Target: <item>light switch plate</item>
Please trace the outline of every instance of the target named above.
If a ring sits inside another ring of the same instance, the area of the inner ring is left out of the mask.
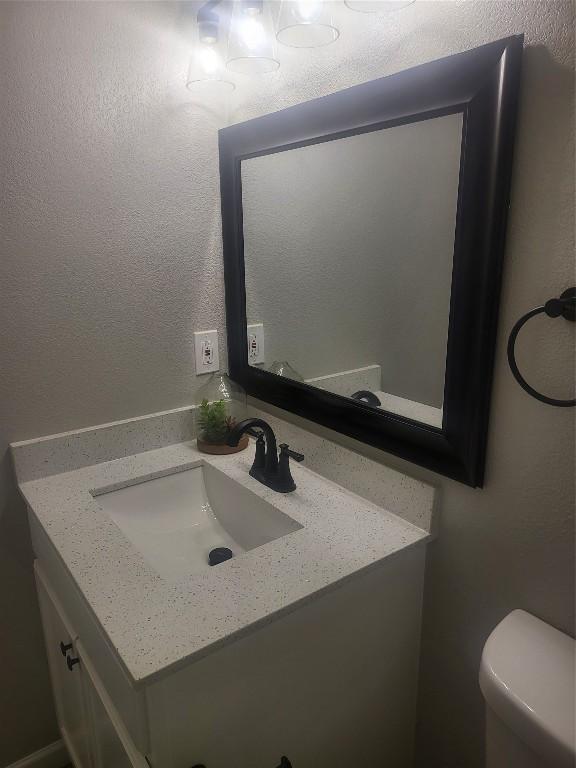
[[[258,324],[251,324],[247,326],[248,348],[248,363],[253,365],[265,362],[264,328],[262,323]]]
[[[218,330],[209,330],[211,331],[197,332],[194,333],[196,375],[200,375],[220,370],[219,369]]]

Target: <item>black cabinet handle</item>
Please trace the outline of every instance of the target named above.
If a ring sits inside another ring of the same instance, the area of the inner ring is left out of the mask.
[[[66,656],[69,650],[71,650],[73,646],[71,642],[66,644],[62,641],[60,643],[60,650],[63,656]]]
[[[69,656],[67,656],[66,661],[69,671],[73,671],[73,667],[81,661],[78,657],[74,658],[72,658]]]

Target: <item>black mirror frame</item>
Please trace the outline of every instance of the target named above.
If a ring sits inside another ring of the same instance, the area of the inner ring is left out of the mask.
[[[524,35],[517,35],[420,66],[220,130],[219,135],[221,193],[229,365],[230,375],[252,396],[474,487],[483,485],[490,398],[518,98]],[[248,366],[241,172],[243,159],[457,112],[463,113],[463,133],[456,224],[445,383],[442,430],[386,411],[379,412],[362,403]]]

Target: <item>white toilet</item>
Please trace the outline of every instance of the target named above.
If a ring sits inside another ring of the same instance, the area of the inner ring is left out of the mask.
[[[576,768],[575,724],[575,661],[576,645],[573,639],[522,610],[514,610],[493,630],[484,647],[480,669],[480,684],[486,703],[487,722],[486,727],[487,768]]]

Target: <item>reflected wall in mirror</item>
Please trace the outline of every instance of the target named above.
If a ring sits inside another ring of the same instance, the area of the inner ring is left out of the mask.
[[[284,374],[318,387],[441,428],[444,385],[463,115],[459,112],[247,159],[241,163],[247,323],[262,325],[265,357],[254,355],[250,363],[269,369],[286,360],[290,367]]]

